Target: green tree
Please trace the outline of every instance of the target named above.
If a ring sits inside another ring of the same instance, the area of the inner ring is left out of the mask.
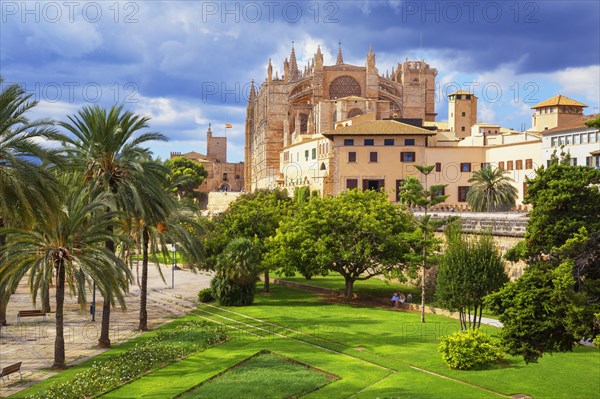
[[[225,249],[218,259],[218,266],[216,275],[211,285],[213,288],[214,294],[220,304],[227,306],[238,306],[251,305],[253,302],[257,277],[260,271],[260,265],[262,256],[259,248],[249,238],[236,238],[229,242]]]
[[[195,197],[195,191],[208,175],[208,173],[203,164],[184,157],[178,156],[164,162],[169,171],[168,178],[174,192],[180,197],[186,197],[191,198]]]
[[[275,236],[269,243],[270,250],[267,256],[267,262],[273,266],[278,265],[281,272],[292,276],[297,270],[305,274],[318,274],[325,275],[332,271],[341,274],[345,280],[345,299],[352,299],[354,282],[389,272],[395,268],[402,267],[407,255],[411,251],[408,236],[415,231],[412,216],[391,203],[385,193],[371,190],[366,191],[350,190],[335,197],[312,197],[308,203],[298,209],[293,216],[284,220],[279,227]]]
[[[428,267],[427,256],[427,251],[430,246],[435,245],[436,241],[428,238],[433,236],[433,231],[447,222],[442,220],[432,220],[428,212],[429,208],[445,201],[449,197],[443,194],[446,185],[433,185],[428,188],[427,180],[429,175],[433,172],[435,165],[423,166],[425,165],[415,165],[415,167],[421,174],[424,177],[425,183],[424,187],[416,177],[409,177],[400,188],[400,201],[404,203],[408,206],[418,206],[424,208],[424,214],[418,221],[418,226],[422,233],[423,239],[421,246],[422,250],[421,269],[421,323],[425,322],[426,273]]]
[[[467,201],[472,210],[479,212],[501,212],[510,210],[515,205],[518,194],[516,188],[512,185],[513,179],[506,175],[502,169],[492,167],[488,165],[483,167],[478,171],[474,172],[472,178],[468,179],[472,184],[467,194]]]
[[[446,249],[438,266],[436,285],[436,299],[444,306],[453,311],[458,310],[461,329],[465,330],[470,328],[475,329],[480,327],[483,307],[483,301],[485,296],[501,288],[508,280],[501,255],[496,248],[492,235],[488,232],[478,236],[467,237],[461,233],[461,226],[459,222],[453,222],[446,227]]]
[[[151,141],[167,141],[166,137],[159,133],[151,132],[139,133],[148,127],[149,118],[140,116],[128,111],[123,111],[123,106],[113,106],[108,111],[98,106],[86,106],[75,115],[67,117],[70,122],[61,122],[60,125],[72,135],[66,142],[65,152],[68,156],[71,167],[82,172],[90,185],[107,193],[111,200],[106,212],[118,210],[127,215],[134,215],[137,210],[142,209],[149,190],[159,191],[164,189],[148,182],[148,177],[160,172],[161,166],[151,160],[149,148],[142,146]],[[102,323],[99,345],[103,347],[110,347],[109,333],[111,304],[109,298],[113,295],[109,292],[103,292]],[[114,240],[106,240],[106,248],[115,253]],[[108,229],[112,231],[115,225],[109,225]]]
[[[63,201],[58,208],[39,219],[33,230],[6,228],[2,229],[2,233],[7,235],[8,245],[0,261],[0,269],[4,281],[19,281],[26,273],[30,271],[30,287],[34,301],[37,289],[42,289],[50,270],[54,269],[56,274],[56,333],[53,369],[62,369],[66,368],[65,359],[64,324],[64,305],[65,285],[68,284],[71,292],[77,292],[83,307],[85,303],[84,276],[89,276],[99,283],[103,291],[114,293],[107,300],[114,302],[115,297],[124,306],[123,292],[127,290],[130,273],[125,264],[103,246],[105,241],[113,239],[107,228],[116,215],[112,212],[104,212],[106,202],[93,196],[88,189],[78,187],[76,180],[68,175],[65,180]]]
[[[235,238],[250,238],[264,256],[266,252],[265,245],[269,237],[274,236],[281,220],[287,215],[292,201],[285,190],[259,190],[255,192],[244,194],[231,204],[227,210],[214,218],[210,225],[206,241],[208,264],[214,270],[217,266],[217,260],[229,242]],[[261,260],[261,266],[264,271],[264,291],[269,293],[269,266]]]
[[[39,102],[31,100],[31,94],[27,95],[24,89],[17,84],[5,85],[4,80],[0,75],[0,227],[21,225],[31,223],[37,218],[54,208],[53,201],[59,196],[53,177],[44,167],[44,163],[55,163],[59,161],[55,153],[39,144],[39,140],[55,140],[63,137],[54,130],[52,120],[31,120],[26,116]],[[6,311],[9,298],[16,288],[18,281],[12,287],[0,282],[0,324],[6,325]],[[0,236],[0,256],[7,241],[4,236]]]
[[[585,167],[568,166],[564,160],[554,156],[549,167],[538,169],[536,178],[528,180],[528,192],[525,200],[533,205],[525,236],[524,250],[512,255],[528,258],[528,265],[522,277],[488,297],[489,305],[499,316],[504,325],[502,332],[503,340],[510,353],[523,356],[527,362],[534,362],[545,352],[563,351],[570,350],[583,337],[592,339],[600,334],[600,327],[595,316],[600,310],[600,221],[597,216],[600,212],[600,171]]]

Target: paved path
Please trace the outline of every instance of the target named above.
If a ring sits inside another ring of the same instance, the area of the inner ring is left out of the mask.
[[[20,324],[16,324],[16,316],[19,310],[34,309],[25,278],[17,291],[10,299],[7,312],[8,326],[2,328],[0,336],[0,368],[22,360],[23,383],[20,383],[18,373],[11,375],[10,379],[0,383],[0,397],[10,395],[55,374],[46,370],[52,364],[54,352],[55,328],[55,314],[49,314],[44,322],[40,317],[22,319]],[[162,281],[157,268],[152,265],[149,269],[148,324],[151,329],[189,312],[196,307],[198,290],[209,287],[211,275],[205,272],[195,274],[187,270],[175,270],[175,288],[171,289],[171,268],[166,266],[161,267],[167,283]],[[88,307],[82,311],[76,302],[76,298],[65,297],[65,340],[67,364],[73,365],[99,354],[104,350],[95,347],[99,335],[102,315],[102,296],[97,293],[97,304],[96,321],[92,323]],[[110,338],[113,344],[120,343],[138,335],[137,328],[139,317],[139,287],[135,281],[126,299],[127,308],[124,312],[120,308],[112,309],[111,315]],[[50,305],[54,310],[54,297]],[[90,293],[87,301],[91,301]],[[37,309],[41,308],[38,301]]]

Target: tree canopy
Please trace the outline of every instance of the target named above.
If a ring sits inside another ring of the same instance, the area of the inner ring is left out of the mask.
[[[461,233],[461,224],[457,221],[448,225],[446,229],[447,246],[438,266],[436,289],[436,299],[451,311],[459,310],[461,329],[474,328],[480,327],[483,305],[483,300],[485,296],[501,288],[508,280],[501,255],[496,248],[492,236],[489,232],[478,236],[469,237]]]
[[[524,244],[510,254],[511,258],[526,257],[528,265],[523,274],[516,282],[507,285],[487,298],[489,307],[497,313],[504,326],[500,334],[509,353],[523,356],[527,362],[534,362],[546,352],[571,350],[582,338],[592,339],[600,335],[600,326],[596,314],[600,313],[600,210],[600,171],[587,167],[569,165],[554,156],[549,168],[538,168],[536,177],[528,181],[528,191],[525,200],[533,205],[526,232]]]
[[[172,187],[172,191],[176,193],[181,197],[193,198],[195,195],[195,191],[208,175],[208,173],[203,164],[184,157],[178,156],[164,162],[169,171],[168,179]]]
[[[502,169],[498,168],[495,169],[488,165],[475,172],[469,180],[472,184],[467,195],[467,201],[472,210],[479,212],[495,212],[508,211],[515,205],[517,196],[517,189],[510,183],[514,180],[506,175]]]
[[[311,197],[309,202],[298,208],[292,216],[284,220],[277,230],[277,234],[269,242],[270,251],[267,256],[268,263],[287,275],[299,272],[308,277],[319,274],[325,275],[332,271],[340,273],[345,279],[345,297],[351,299],[355,280],[364,280],[390,271],[394,268],[404,267],[404,260],[411,249],[408,236],[414,232],[415,228],[412,215],[391,203],[384,192],[349,190],[335,197]]]

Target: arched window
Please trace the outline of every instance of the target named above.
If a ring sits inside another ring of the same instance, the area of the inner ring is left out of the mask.
[[[341,98],[349,96],[361,96],[361,88],[359,82],[353,78],[349,76],[340,76],[333,80],[329,87],[329,98],[332,99]]]
[[[363,113],[363,111],[361,109],[357,108],[352,108],[348,113],[347,118],[352,118],[356,116],[364,114]]]

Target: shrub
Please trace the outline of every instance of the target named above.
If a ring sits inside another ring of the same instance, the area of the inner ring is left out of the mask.
[[[466,370],[495,361],[501,358],[501,354],[500,345],[497,339],[486,334],[477,329],[473,330],[470,329],[466,331],[460,331],[441,338],[438,348],[443,360],[447,363],[450,368]]]
[[[250,285],[241,286],[230,281],[226,277],[220,276],[216,276],[211,281],[211,285],[212,291],[219,304],[225,306],[244,306],[251,305],[254,299],[256,283],[248,284]]]
[[[143,374],[175,362],[198,351],[226,340],[227,336],[221,328],[206,322],[189,321],[171,330],[161,330],[155,336],[137,344],[125,352],[102,362],[94,362],[91,367],[74,375],[71,379],[64,382],[52,384],[47,391],[38,393],[28,399],[60,399],[92,398],[127,383]]]
[[[210,302],[214,300],[215,298],[214,299],[212,288],[205,288],[207,289],[200,290],[198,294],[198,300],[201,302]]]

